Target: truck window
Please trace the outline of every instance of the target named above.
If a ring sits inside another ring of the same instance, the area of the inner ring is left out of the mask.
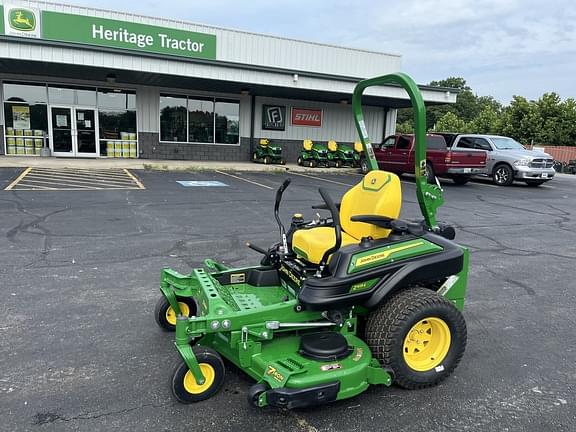
[[[394,147],[396,137],[394,136],[390,136],[392,137],[388,137],[381,145],[381,148],[390,148]]]
[[[482,150],[491,151],[491,147],[487,140],[483,138],[474,138],[474,147],[472,148]]]
[[[473,138],[469,137],[461,137],[457,144],[457,148],[464,148],[473,149],[474,147],[474,145]]]
[[[397,149],[409,149],[411,146],[411,139],[408,137],[404,136],[400,136],[397,143],[396,148]]]
[[[442,150],[446,150],[446,143],[445,139],[441,136],[428,136],[427,135],[426,140],[427,149]]]

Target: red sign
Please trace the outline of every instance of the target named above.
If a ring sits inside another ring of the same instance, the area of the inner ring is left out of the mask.
[[[291,124],[295,126],[299,126],[322,127],[322,109],[314,109],[292,108],[291,117]]]

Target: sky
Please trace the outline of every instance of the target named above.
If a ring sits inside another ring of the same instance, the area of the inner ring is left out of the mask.
[[[570,0],[435,0],[243,0],[230,1],[220,0],[201,1],[195,0],[141,0],[137,2],[122,0],[55,0],[67,3],[181,20],[285,37],[402,55],[402,70],[413,76],[420,85],[452,76],[464,77],[477,95],[490,95],[506,105],[514,94],[537,100],[544,92],[557,92],[563,99],[576,96],[576,4]]]

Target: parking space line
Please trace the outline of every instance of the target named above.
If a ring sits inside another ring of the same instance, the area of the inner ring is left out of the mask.
[[[124,172],[137,184],[140,189],[145,189],[144,185],[140,182],[140,180],[133,175],[128,169],[123,169]]]
[[[117,180],[104,180],[96,178],[91,178],[88,176],[75,176],[71,174],[66,174],[64,175],[60,173],[55,174],[51,174],[37,173],[35,171],[28,175],[26,179],[38,178],[48,180],[56,181],[59,183],[84,183],[93,184],[96,182],[99,184],[115,186],[133,186],[134,182],[130,179],[124,179],[123,181]]]
[[[244,178],[228,173],[218,170],[214,171],[220,174],[235,178],[236,179],[250,183],[267,189],[273,190],[274,188],[257,182]]]
[[[52,191],[65,190],[117,190],[128,189],[132,190],[145,189],[144,185],[131,173],[125,169],[106,170],[70,169],[62,169],[36,168],[30,167],[20,174],[5,190],[15,190],[23,191],[38,190],[44,191],[48,190]]]
[[[354,184],[345,183],[327,179],[321,177],[317,177],[301,173],[291,172],[288,173],[291,175],[296,175],[319,180],[336,184],[349,187],[354,186]]]
[[[5,190],[10,190],[22,180],[32,169],[32,167],[29,167],[21,173],[12,183],[5,188]]]

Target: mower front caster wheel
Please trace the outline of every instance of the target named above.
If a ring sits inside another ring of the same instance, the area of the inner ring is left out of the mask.
[[[185,404],[193,403],[205,400],[215,395],[219,390],[224,382],[225,374],[225,368],[224,363],[221,357],[217,352],[210,348],[195,345],[192,349],[197,360],[201,371],[204,377],[204,382],[199,385],[191,371],[183,360],[176,365],[173,375],[171,384],[173,394],[178,401]]]
[[[418,287],[403,290],[395,294],[385,303],[369,315],[366,328],[366,340],[373,354],[381,363],[384,368],[392,370],[394,374],[394,382],[401,387],[409,389],[419,389],[433,386],[439,383],[452,373],[462,358],[466,346],[467,331],[464,319],[460,311],[449,301],[430,289]]]
[[[256,384],[251,387],[250,388],[248,392],[248,400],[249,404],[255,407],[260,407],[259,403],[259,399],[262,394],[266,392],[269,388],[267,385],[260,383],[261,384]]]
[[[174,331],[175,329],[177,316],[174,310],[163,295],[158,301],[155,307],[155,311],[154,313],[156,322],[164,331]],[[180,310],[184,315],[189,317],[197,314],[197,306],[193,299],[184,297],[177,297],[177,299]]]

